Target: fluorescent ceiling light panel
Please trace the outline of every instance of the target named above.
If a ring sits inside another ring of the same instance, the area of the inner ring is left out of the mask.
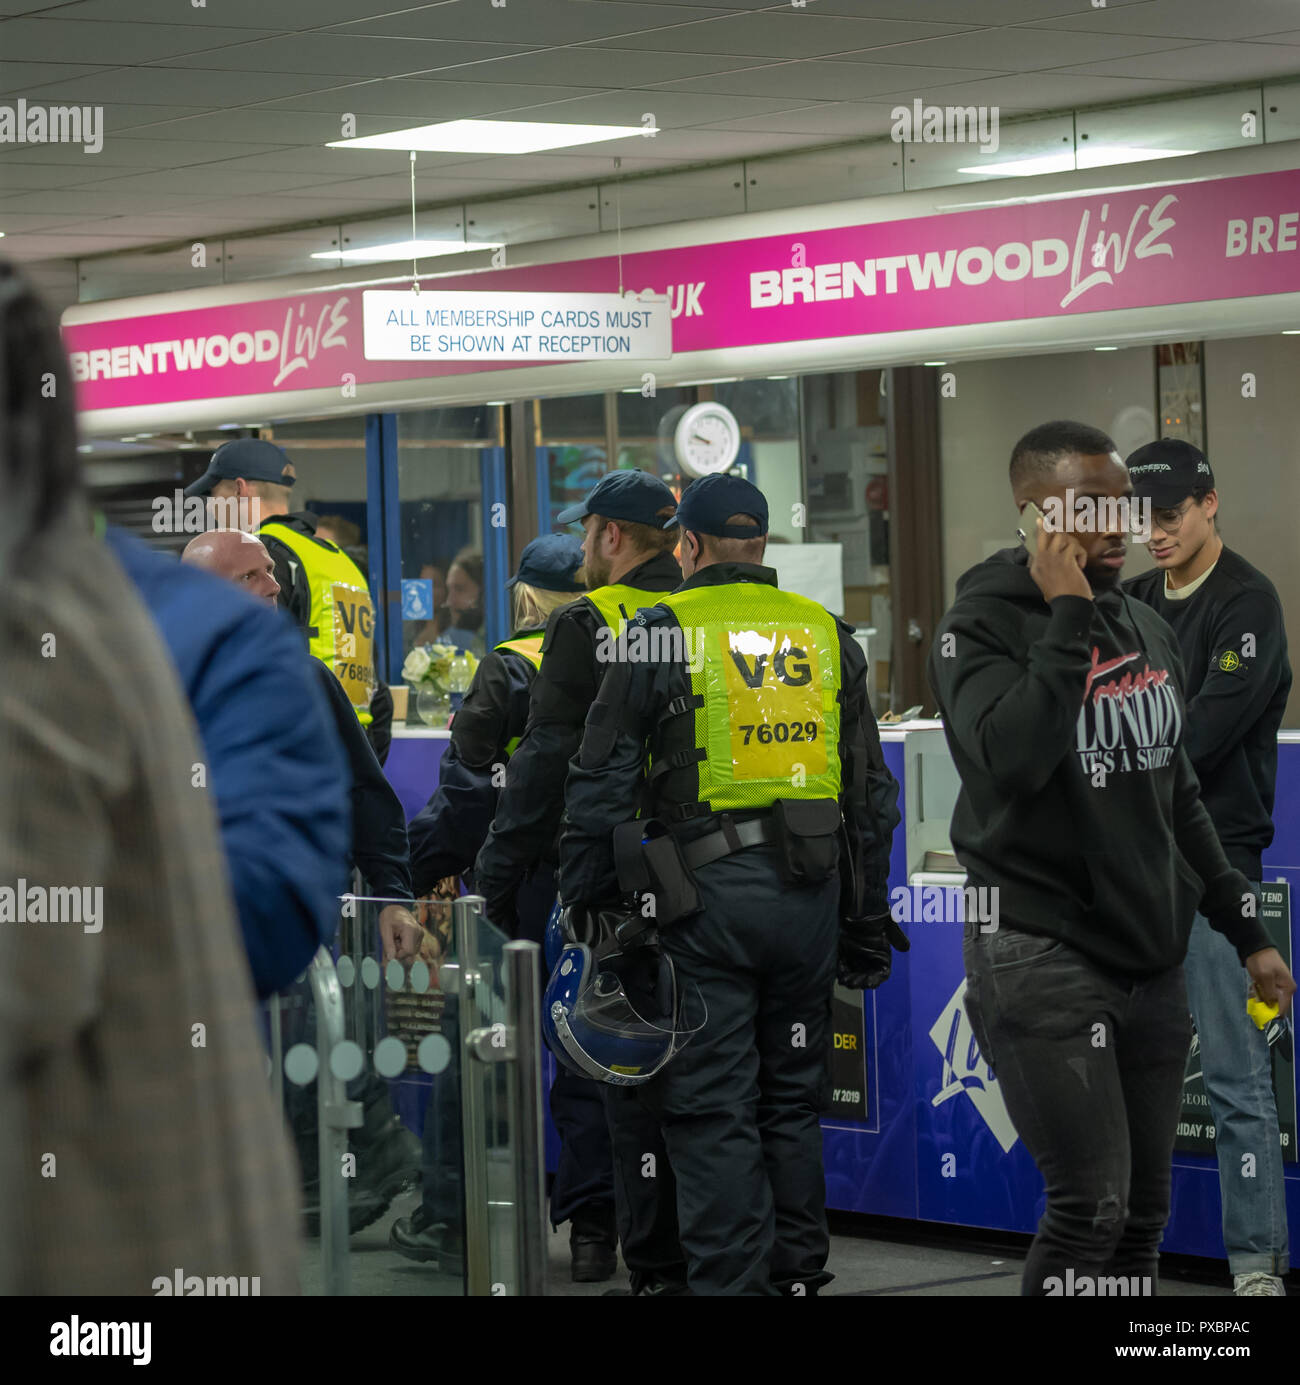
[[[998,163],[972,165],[959,168],[959,173],[989,176],[1038,176],[1053,173],[1186,156],[1200,151],[1187,149],[1147,148],[1100,144],[1093,146],[1081,145],[1076,154],[1063,152]]]
[[[462,241],[438,240],[409,240],[370,247],[312,253],[311,258],[330,259],[383,261],[430,257],[479,250],[489,250],[499,248],[505,243],[497,242],[481,242],[469,243]]]
[[[357,149],[376,149],[477,154],[522,154],[657,133],[642,126],[616,126],[465,119],[421,126],[374,136],[330,142],[327,147]]]

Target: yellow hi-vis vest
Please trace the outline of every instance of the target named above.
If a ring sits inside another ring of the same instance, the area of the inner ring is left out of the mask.
[[[634,617],[638,609],[660,604],[669,593],[661,591],[649,591],[625,585],[614,584],[597,588],[587,593],[584,598],[595,606],[605,625],[609,627],[615,639],[619,636],[628,622]]]
[[[678,619],[690,664],[695,748],[704,753],[698,763],[699,798],[715,812],[768,808],[777,799],[838,799],[841,786],[839,742],[840,641],[834,617],[813,600],[760,583],[735,583],[686,589],[657,598]]]
[[[270,520],[260,526],[258,534],[268,534],[289,548],[299,560],[310,585],[309,652],[330,667],[342,685],[363,727],[371,724],[370,701],[376,685],[374,670],[374,609],[366,580],[353,560],[335,546],[312,538],[278,521]]]
[[[542,657],[541,648],[544,634],[540,631],[532,634],[516,634],[510,639],[502,642],[495,646],[496,651],[508,650],[523,657],[536,669],[540,668]],[[505,752],[507,757],[511,756],[521,741],[522,736],[514,736],[506,743]]]

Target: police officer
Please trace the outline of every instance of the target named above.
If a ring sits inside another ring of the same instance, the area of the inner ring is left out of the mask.
[[[514,633],[483,658],[452,724],[451,742],[440,765],[438,789],[408,827],[416,895],[425,895],[444,877],[468,874],[491,825],[502,769],[519,744],[527,721],[530,691],[541,663],[544,628],[552,612],[570,604],[586,590],[578,574],[584,558],[580,541],[569,533],[537,537],[525,547],[517,573],[510,580]],[[552,1224],[571,1223],[572,1276],[576,1283],[608,1280],[616,1269],[612,1172],[609,1137],[599,1089],[561,1068],[550,1093],[552,1117],[560,1139],[560,1155],[551,1197]],[[436,1167],[433,1155],[438,1136],[436,1112],[426,1116],[423,1204],[412,1217],[397,1220],[390,1235],[391,1247],[410,1258],[454,1261],[461,1245],[459,1171]],[[538,871],[524,883],[517,900],[519,936],[540,944],[556,894],[552,871]]]
[[[265,439],[245,438],[225,443],[215,451],[203,476],[185,489],[185,496],[209,496],[233,509],[239,528],[246,523],[265,545],[274,562],[274,576],[280,588],[279,603],[287,609],[308,638],[310,653],[328,665],[338,677],[382,764],[386,757],[391,737],[392,701],[388,687],[376,680],[374,666],[375,613],[366,578],[348,554],[316,533],[317,517],[309,511],[289,512],[290,489],[295,483],[294,469],[283,449]]]
[[[564,805],[564,780],[581,740],[584,720],[599,688],[612,638],[640,606],[653,604],[679,584],[682,573],[671,552],[676,547],[675,496],[665,483],[644,471],[619,469],[606,474],[583,501],[560,512],[559,523],[582,522],[586,596],[552,614],[542,645],[542,661],[532,686],[525,735],[509,763],[490,831],[474,866],[475,889],[484,896],[489,919],[514,937],[520,931],[515,900],[525,879],[539,871],[550,885],[557,857],[558,830]],[[677,1237],[671,1169],[655,1123],[626,1092],[590,1084],[590,1095],[606,1104],[612,1142],[618,1235],[635,1292],[669,1292],[684,1285],[685,1267]],[[654,1153],[657,1177],[643,1178],[643,1154]]]
[[[566,906],[592,906],[626,894],[629,874],[643,871],[661,939],[683,990],[697,986],[708,1012],[702,1031],[638,1092],[661,1121],[676,1180],[680,1233],[694,1294],[809,1293],[828,1281],[821,1127],[834,979],[858,988],[876,986],[889,974],[890,944],[908,945],[887,914],[887,874],[897,797],[867,698],[864,657],[846,625],[812,600],[777,590],[775,573],[761,564],[769,512],[764,495],[739,476],[715,475],[693,482],[679,504],[683,585],[632,623],[591,709],[566,789],[566,828],[561,847],[560,896]],[[615,828],[639,816],[634,836],[641,862],[616,861]]]

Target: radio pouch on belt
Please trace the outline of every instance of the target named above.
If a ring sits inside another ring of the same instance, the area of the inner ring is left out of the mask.
[[[777,861],[784,883],[795,885],[809,885],[823,882],[837,872],[839,836],[842,819],[839,803],[834,799],[778,799],[773,802],[771,810]]]
[[[619,825],[614,829],[613,844],[620,889],[636,895],[642,906],[648,894],[653,900],[654,916],[660,926],[666,926],[696,914],[702,908],[694,878],[682,854],[681,845],[662,822],[656,819],[645,819]]]

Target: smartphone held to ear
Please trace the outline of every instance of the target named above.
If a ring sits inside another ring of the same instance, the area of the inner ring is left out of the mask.
[[[1032,559],[1037,553],[1039,538],[1038,520],[1045,520],[1045,516],[1039,507],[1032,501],[1026,504],[1021,512],[1021,523],[1018,533]]]

